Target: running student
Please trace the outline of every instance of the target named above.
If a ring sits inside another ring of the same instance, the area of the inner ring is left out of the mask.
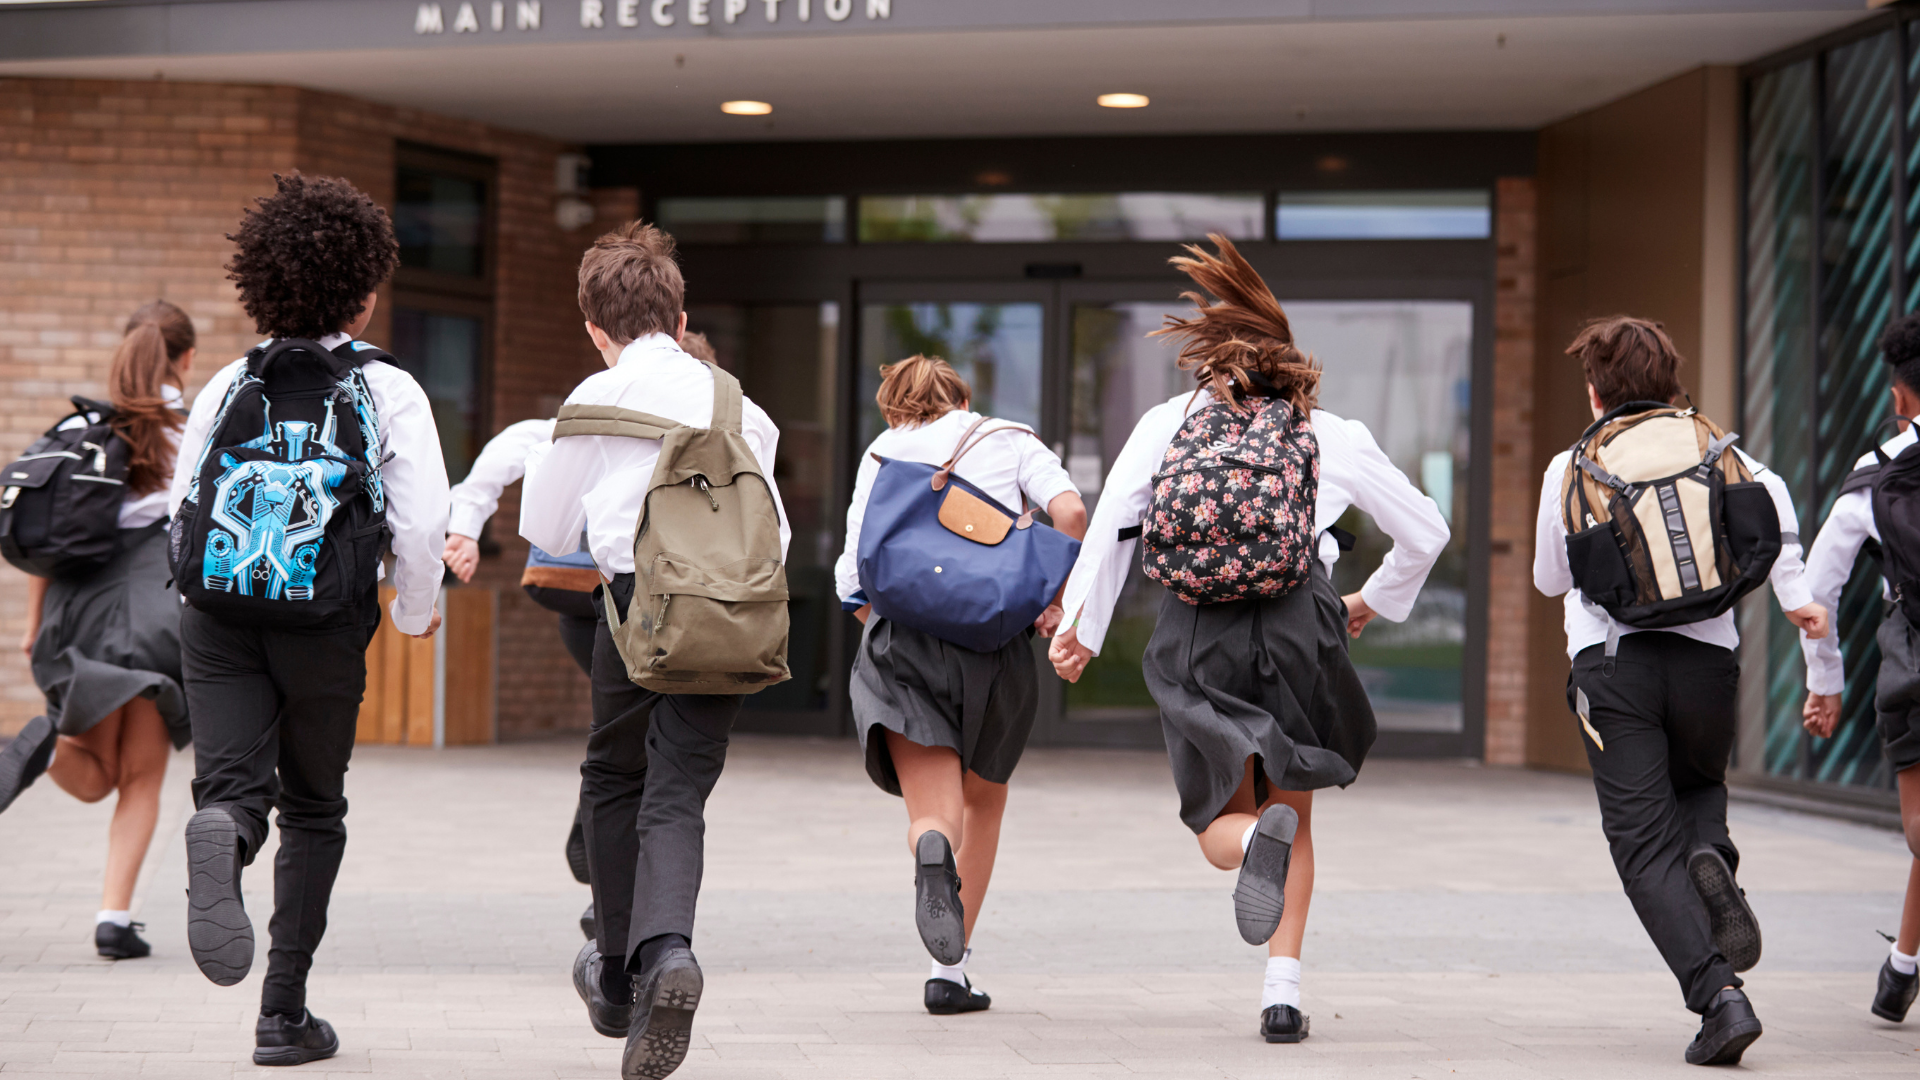
[[[1573,449],[1556,455],[1544,474],[1535,545],[1534,582],[1544,595],[1565,595],[1569,705],[1580,723],[1611,855],[1635,912],[1680,984],[1687,1008],[1702,1016],[1702,1026],[1684,1055],[1691,1064],[1733,1064],[1762,1031],[1737,974],[1759,960],[1759,929],[1733,877],[1740,857],[1727,830],[1725,776],[1735,735],[1738,637],[1732,612],[1663,629],[1637,629],[1618,620],[1577,586],[1570,560],[1566,513],[1586,498],[1583,536],[1619,503],[1595,502],[1574,485],[1606,472],[1610,448],[1638,494],[1674,502],[1681,525],[1701,527],[1681,500],[1678,483],[1704,473],[1700,445],[1708,445],[1704,466],[1745,474],[1763,484],[1782,543],[1768,576],[1788,619],[1817,638],[1825,633],[1826,613],[1807,590],[1791,494],[1777,475],[1718,437],[1702,442],[1696,431],[1717,431],[1689,407],[1641,423],[1646,437],[1628,428],[1582,452],[1595,454],[1578,476],[1569,473]],[[1591,322],[1565,351],[1582,364],[1594,418],[1610,422],[1666,408],[1684,393],[1676,375],[1681,358],[1659,323],[1621,316]],[[1706,577],[1730,568],[1687,559],[1684,573],[1700,578],[1684,592],[1701,596]],[[1698,537],[1679,534],[1689,553],[1723,546],[1703,531]],[[1684,576],[1675,554],[1666,577],[1677,583]],[[1601,536],[1600,551],[1619,549],[1615,536]],[[1650,586],[1624,591],[1631,599],[1653,594]],[[1640,531],[1644,551],[1656,546]],[[1662,535],[1661,550],[1677,543]]]
[[[529,456],[552,442],[554,419],[530,419],[509,425],[487,443],[475,460],[466,478],[451,489],[451,511],[443,560],[462,583],[470,583],[478,567],[480,552],[478,539],[497,507],[504,489],[523,477]],[[584,546],[574,553],[558,557],[531,546],[521,580],[522,587],[537,604],[558,615],[558,630],[562,643],[583,674],[591,678],[593,646],[597,617],[594,597],[601,580],[590,550]],[[584,832],[586,801],[582,794],[563,850],[572,873],[580,884],[591,884]],[[704,335],[687,333],[680,344],[694,358],[713,363],[716,356]],[[583,934],[591,940],[597,935],[594,907],[591,901],[579,919]]]
[[[1876,1016],[1898,1023],[1904,1020],[1920,988],[1915,954],[1920,952],[1920,696],[1920,666],[1913,643],[1913,623],[1901,605],[1894,605],[1879,630],[1881,656],[1876,709],[1884,756],[1897,777],[1902,823],[1913,856],[1897,935],[1881,968],[1871,1010]],[[1881,468],[1879,454],[1862,455],[1813,544],[1806,565],[1814,602],[1834,611],[1859,552],[1869,539],[1888,552],[1894,542],[1882,533],[1874,504],[1874,483]],[[1892,369],[1891,396],[1895,415],[1906,420],[1897,435],[1880,447],[1887,460],[1911,453],[1917,437],[1910,418],[1920,417],[1920,315],[1908,314],[1894,321],[1880,339],[1882,358]],[[1840,719],[1844,681],[1843,661],[1836,634],[1815,638],[1802,635],[1808,675],[1808,695],[1803,711],[1805,728],[1816,737],[1831,738]],[[1920,550],[1900,553],[1904,565],[1911,566]]]
[[[427,395],[387,354],[357,339],[374,315],[378,287],[398,263],[398,247],[386,212],[345,180],[296,174],[276,177],[277,191],[243,216],[229,269],[244,308],[268,340],[214,374],[198,397],[186,426],[171,485],[176,579],[189,605],[180,615],[184,673],[196,754],[195,813],[187,825],[190,947],[203,973],[222,986],[243,980],[253,963],[254,931],[243,905],[239,878],[266,841],[269,810],[279,810],[271,942],[256,1031],[255,1064],[290,1065],[332,1056],[340,1043],[332,1027],[306,1009],[306,979],[327,923],[329,899],[346,844],[344,782],[365,684],[365,651],[380,621],[378,575],[389,537],[396,594],[389,611],[398,631],[422,639],[435,633],[449,493],[440,444]]]
[[[1437,507],[1391,464],[1364,425],[1315,408],[1323,370],[1297,346],[1282,306],[1230,241],[1216,235],[1217,257],[1195,247],[1172,261],[1217,300],[1188,292],[1196,312],[1155,332],[1181,340],[1180,367],[1193,372],[1199,387],[1151,409],[1139,421],[1104,482],[1086,542],[1062,600],[1068,626],[1055,639],[1049,655],[1061,677],[1075,682],[1104,643],[1111,612],[1125,582],[1135,536],[1146,536],[1145,572],[1171,585],[1143,659],[1143,673],[1159,708],[1184,820],[1214,867],[1239,871],[1234,908],[1243,940],[1269,948],[1259,1030],[1269,1042],[1298,1042],[1309,1034],[1309,1018],[1300,1011],[1300,952],[1313,884],[1312,792],[1353,782],[1376,735],[1373,711],[1348,656],[1347,641],[1376,617],[1403,622],[1450,533]],[[1341,598],[1330,581],[1340,551],[1334,524],[1351,506],[1369,514],[1395,545],[1359,592]]]
[[[1039,691],[1029,634],[1019,634],[994,653],[978,652],[873,614],[861,591],[858,567],[861,527],[882,457],[940,465],[969,444],[954,472],[1006,506],[1044,506],[1055,528],[1079,540],[1086,529],[1086,507],[1056,455],[1028,428],[971,412],[971,387],[942,359],[918,356],[884,366],[876,401],[888,426],[862,454],[848,515],[845,547],[836,564],[836,585],[843,604],[866,626],[851,676],[850,701],[869,776],[881,789],[904,798],[909,819],[907,849],[915,855],[918,911],[933,897],[943,917],[916,919],[933,960],[923,999],[929,1013],[950,1014],[988,1009],[991,998],[974,988],[964,971],[973,951],[968,944],[992,873],[1010,778],[1032,729]],[[1050,605],[1035,627],[1050,636],[1059,623],[1060,609]]]
[[[195,329],[186,312],[158,299],[133,313],[112,360],[108,378],[111,429],[127,449],[128,467],[117,511],[119,539],[110,563],[80,574],[30,578],[27,608],[28,628],[21,644],[48,705],[0,755],[0,811],[43,771],[64,791],[89,804],[119,792],[109,831],[105,884],[94,935],[98,955],[115,959],[145,957],[151,952],[129,910],[137,878],[155,828],[169,751],[189,742],[187,703],[181,687],[179,604],[166,559],[167,492],[183,426],[182,388],[195,354]],[[56,431],[88,427],[91,419],[83,412],[65,420]]]
[[[528,461],[519,530],[531,544],[553,554],[571,553],[584,540],[603,579],[591,670],[593,718],[582,782],[587,847],[598,934],[575,958],[574,980],[596,1032],[628,1040],[621,1075],[630,1078],[666,1076],[682,1061],[702,978],[691,949],[695,902],[703,870],[704,804],[721,772],[740,695],[662,694],[635,685],[614,638],[605,605],[614,605],[619,621],[646,617],[652,601],[635,597],[635,538],[663,441],[610,435],[559,437]],[[679,343],[685,331],[684,286],[669,234],[637,221],[599,238],[580,262],[578,296],[587,331],[608,367],[576,387],[565,405],[627,410],[697,428],[714,425],[720,380],[732,378],[687,354]],[[779,432],[762,408],[741,397],[739,424],[770,490]],[[782,511],[777,537],[783,555],[790,530]]]

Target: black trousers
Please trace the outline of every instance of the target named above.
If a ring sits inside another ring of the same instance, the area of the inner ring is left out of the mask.
[[[296,1014],[305,1008],[305,980],[327,925],[328,904],[346,843],[344,783],[366,680],[365,651],[372,632],[362,626],[321,636],[231,625],[188,607],[181,616],[182,665],[196,760],[193,790],[196,808],[226,805],[240,825],[249,865],[266,840],[269,812],[277,807],[280,844],[275,861],[273,913],[269,925],[269,962],[262,993],[262,1011]]]
[[[1688,1009],[1702,1014],[1721,987],[1743,985],[1711,939],[1708,914],[1685,868],[1688,853],[1701,844],[1716,848],[1736,870],[1739,854],[1728,834],[1725,777],[1735,737],[1738,665],[1731,651],[1671,632],[1640,632],[1622,636],[1610,676],[1602,645],[1586,648],[1575,658],[1568,688],[1569,704],[1578,716],[1583,695],[1592,732],[1582,732],[1613,861],[1639,919],[1681,985]]]
[[[730,731],[742,700],[740,696],[662,695],[632,684],[603,614],[597,625],[591,677],[593,720],[582,775],[582,797],[600,953],[606,957],[624,956],[628,972],[639,975],[638,952],[643,941],[669,933],[691,938],[704,857],[704,805],[723,769]],[[632,575],[620,575],[608,589],[624,614],[634,587]]]
[[[562,614],[558,618],[558,629],[564,646],[585,675],[591,677],[593,652],[596,633],[597,620],[590,617]],[[565,848],[571,851],[576,843],[584,843],[584,826],[587,816],[587,805],[583,795],[578,803]]]

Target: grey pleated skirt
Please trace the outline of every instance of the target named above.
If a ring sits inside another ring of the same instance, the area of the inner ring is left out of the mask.
[[[1264,803],[1270,788],[1301,791],[1351,784],[1376,736],[1376,724],[1371,705],[1347,654],[1346,609],[1317,559],[1310,585],[1282,597],[1195,606],[1167,593],[1143,659],[1145,681],[1161,711],[1164,735],[1185,824],[1198,834],[1220,814],[1244,778],[1247,758],[1255,757],[1255,798]]]
[[[995,784],[1008,781],[1022,754],[1033,724],[1038,701],[1038,675],[1029,633],[1022,633],[994,653],[976,652],[876,616],[866,626],[851,676],[850,702],[869,777],[883,790],[898,796],[902,790],[881,729],[890,730],[917,744],[954,749],[964,768]]]
[[[154,700],[176,748],[185,747],[191,738],[182,683],[179,629],[181,607],[178,593],[171,587],[164,527],[123,530],[123,549],[107,566],[85,577],[52,580],[47,589],[40,630],[32,648],[31,671],[46,700],[46,713],[62,735],[80,735],[137,696]]]

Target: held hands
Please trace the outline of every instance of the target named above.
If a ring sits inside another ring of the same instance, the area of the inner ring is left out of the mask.
[[[1044,638],[1053,638],[1064,616],[1062,608],[1057,604],[1049,604],[1035,621],[1034,625],[1039,635]]]
[[[1349,614],[1347,627],[1350,637],[1357,639],[1365,627],[1379,614],[1369,606],[1360,592],[1355,593],[1342,598]]]
[[[1077,637],[1077,627],[1069,627],[1054,637],[1048,651],[1048,657],[1059,677],[1070,683],[1076,683],[1094,655],[1093,651],[1080,643]]]
[[[1803,708],[1803,726],[1808,733],[1821,738],[1831,737],[1837,725],[1842,700],[1840,694],[1826,695],[1809,693]]]
[[[1825,637],[1828,631],[1829,621],[1827,609],[1818,604],[1809,604],[1800,608],[1785,612],[1785,617],[1811,640],[1817,640]]]
[[[444,563],[458,578],[462,583],[470,583],[477,568],[479,551],[476,539],[458,534],[448,534],[442,557]]]

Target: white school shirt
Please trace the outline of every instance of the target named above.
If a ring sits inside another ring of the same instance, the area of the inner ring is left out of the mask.
[[[1837,612],[1840,595],[1852,572],[1858,554],[1868,537],[1880,541],[1871,505],[1871,489],[1861,489],[1839,496],[1807,555],[1805,577],[1813,601],[1821,604],[1830,612]],[[1844,689],[1843,660],[1836,626],[1822,639],[1811,640],[1801,633],[1801,643],[1807,669],[1807,688],[1812,694],[1839,695]],[[1910,424],[1908,429],[1882,445],[1882,450],[1891,458],[1916,442],[1915,428]],[[1858,460],[1856,468],[1874,465],[1878,460],[1871,452]],[[1883,578],[1881,591],[1886,595],[1886,585]]]
[[[119,527],[123,529],[141,528],[160,521],[168,516],[169,488],[164,487],[144,495],[129,494],[123,499],[118,516]],[[160,391],[161,402],[168,408],[179,409],[184,398],[181,390],[169,384],[163,384]],[[165,433],[172,447],[177,463],[182,439],[182,428],[168,428]],[[85,426],[84,419],[76,418],[60,427]]]
[[[411,375],[395,365],[371,362],[362,368],[378,418],[382,456],[381,476],[386,498],[386,521],[392,536],[395,598],[389,609],[395,628],[408,635],[424,633],[430,624],[442,578],[449,490],[439,437],[427,395]],[[183,453],[178,454],[166,511],[177,514],[194,477],[213,422],[236,375],[245,365],[244,356],[217,372],[197,396],[182,435]],[[338,332],[319,339],[317,343],[331,350],[352,339]]]
[[[1641,631],[1613,622],[1600,607],[1589,604],[1582,593],[1574,587],[1566,547],[1567,536],[1560,503],[1562,486],[1572,453],[1569,449],[1552,458],[1544,476],[1537,520],[1533,575],[1536,588],[1548,597],[1564,595],[1564,623],[1570,660],[1587,647],[1605,642],[1613,626],[1622,636]],[[1793,611],[1813,601],[1804,578],[1803,549],[1797,534],[1797,517],[1789,490],[1778,475],[1736,448],[1735,452],[1772,496],[1782,535],[1782,549],[1770,573],[1771,586],[1783,610]],[[1739,637],[1731,610],[1714,618],[1662,629],[1730,650],[1737,648]]]
[[[488,520],[496,512],[503,489],[522,478],[530,453],[551,441],[555,420],[548,418],[521,421],[508,426],[487,443],[475,460],[466,478],[450,490],[451,507],[448,533],[477,539]]]
[[[969,449],[954,472],[1008,508],[1019,508],[1023,491],[1033,505],[1044,510],[1059,494],[1079,493],[1057,456],[1024,425],[989,417],[975,434],[1007,428],[1021,429],[988,436]],[[977,413],[958,408],[920,426],[890,428],[880,434],[860,457],[852,499],[848,510],[846,542],[835,566],[836,586],[842,604],[865,604],[858,576],[859,537],[864,514],[880,466],[873,456],[938,465],[945,463],[953,454],[964,432],[983,417]]]
[[[578,551],[583,527],[596,564],[607,579],[633,572],[633,541],[660,448],[659,440],[597,435],[560,438],[534,450],[528,457],[521,500],[520,535],[540,549],[558,557]],[[712,422],[714,379],[709,367],[685,353],[671,337],[656,332],[626,345],[614,366],[588,377],[566,398],[566,404],[613,406],[648,413],[695,427],[707,428]],[[761,470],[779,510],[782,559],[792,532],[773,475],[779,431],[764,410],[742,395],[742,433]]]
[[[1395,544],[1360,591],[1365,602],[1384,619],[1404,622],[1432,566],[1451,536],[1438,507],[1391,464],[1363,423],[1315,409],[1309,417],[1319,446],[1320,470],[1315,517],[1320,559],[1330,575],[1340,556],[1337,542],[1327,532],[1351,506],[1369,515]],[[1077,640],[1097,655],[1102,647],[1112,612],[1126,580],[1136,539],[1119,540],[1118,531],[1140,525],[1151,509],[1153,476],[1162,463],[1167,449],[1188,415],[1215,402],[1210,391],[1182,393],[1146,412],[1116,458],[1100,492],[1087,537],[1062,599],[1068,625],[1077,624]]]

